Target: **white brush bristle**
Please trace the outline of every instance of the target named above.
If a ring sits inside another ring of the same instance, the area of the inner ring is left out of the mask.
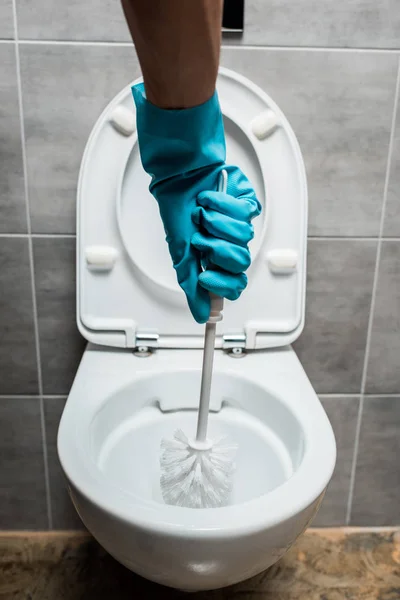
[[[228,502],[232,487],[233,475],[236,467],[234,462],[237,446],[228,443],[224,437],[214,443],[210,449],[200,450],[192,448],[186,435],[180,430],[176,430],[172,440],[162,440],[160,461],[161,471],[161,489],[164,500],[167,504],[192,508],[214,508],[225,506]]]

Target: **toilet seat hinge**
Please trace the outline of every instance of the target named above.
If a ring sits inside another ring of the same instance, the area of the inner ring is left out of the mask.
[[[155,332],[148,332],[136,332],[135,341],[136,344],[134,349],[134,353],[138,356],[148,356],[158,347],[159,339],[159,334]]]
[[[246,346],[246,336],[243,332],[243,334],[227,334],[223,335],[223,342],[222,346],[223,350],[227,351],[229,355],[236,357],[242,356],[245,354]]]

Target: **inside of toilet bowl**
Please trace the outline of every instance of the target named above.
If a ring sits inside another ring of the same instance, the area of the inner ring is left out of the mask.
[[[138,380],[109,397],[92,421],[90,431],[91,456],[101,475],[110,485],[119,487],[124,493],[143,500],[163,503],[159,482],[159,452],[161,438],[170,438],[178,427],[189,435],[195,432],[196,420],[196,408],[200,373],[195,371],[186,370],[155,375]],[[304,436],[299,422],[287,406],[276,397],[252,382],[217,371],[214,376],[209,427],[209,437],[213,439],[225,435],[239,446],[236,459],[237,467],[230,504],[239,504],[268,493],[288,480],[300,465],[304,452]]]

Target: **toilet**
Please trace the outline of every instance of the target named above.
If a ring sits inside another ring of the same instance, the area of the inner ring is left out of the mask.
[[[165,505],[160,490],[159,448],[162,437],[171,437],[176,428],[194,433],[199,393],[204,327],[195,323],[174,275],[156,203],[148,191],[149,178],[141,166],[136,134],[134,106],[129,86],[122,90],[105,109],[92,130],[82,160],[77,193],[77,325],[88,343],[62,415],[58,436],[58,452],[73,503],[84,524],[103,547],[120,563],[149,580],[186,591],[208,590],[228,586],[260,573],[278,560],[308,526],[318,510],[335,465],[336,449],[332,427],[291,345],[304,326],[307,220],[307,191],[305,170],[298,142],[284,114],[265,92],[242,76],[221,67],[217,85],[225,124],[228,162],[239,165],[252,182],[263,207],[262,215],[254,221],[255,235],[251,244],[252,264],[248,272],[249,285],[237,302],[225,302],[223,321],[218,324],[209,431],[210,438],[226,435],[238,445],[237,468],[229,505],[221,508],[194,509]]]

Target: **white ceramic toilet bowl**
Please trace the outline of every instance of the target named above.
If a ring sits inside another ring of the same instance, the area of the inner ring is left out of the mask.
[[[80,517],[102,546],[121,563],[142,576],[162,584],[186,590],[205,590],[226,586],[255,575],[276,562],[308,525],[316,512],[333,471],[335,460],[335,443],[331,425],[294,351],[290,347],[249,353],[237,359],[221,351],[216,352],[214,381],[211,405],[210,437],[225,433],[238,444],[237,469],[231,505],[217,509],[189,509],[164,505],[159,486],[159,445],[162,437],[171,435],[177,426],[189,432],[194,431],[200,372],[201,350],[159,350],[147,358],[137,357],[130,351],[89,346],[84,355],[62,417],[58,439],[59,457],[68,481],[71,495]]]

